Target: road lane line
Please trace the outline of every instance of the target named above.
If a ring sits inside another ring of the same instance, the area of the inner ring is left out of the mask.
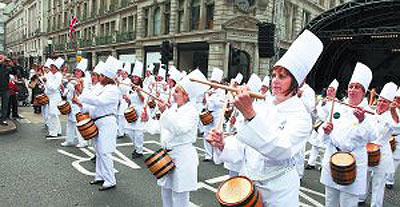
[[[197,187],[198,189],[203,188],[204,188],[215,193],[217,192],[217,189],[213,187],[202,182],[198,182]]]
[[[228,175],[224,175],[222,176],[216,177],[211,179],[205,180],[206,183],[211,184],[219,183],[224,181],[228,179],[229,178],[231,177]]]
[[[317,207],[324,207],[324,205],[323,205],[309,196],[304,193],[300,191],[299,190],[299,195],[304,199],[311,203],[312,204]]]
[[[65,151],[60,149],[57,149],[58,152],[65,155],[78,160],[90,160],[90,158],[84,158],[71,153]]]
[[[321,197],[324,197],[325,199],[325,195],[324,194],[317,191],[312,190],[308,188],[302,187],[300,187],[300,191],[301,190],[311,193],[315,195],[317,195]]]

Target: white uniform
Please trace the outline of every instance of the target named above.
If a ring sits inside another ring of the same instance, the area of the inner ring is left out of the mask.
[[[395,181],[395,173],[399,167],[400,165],[400,130],[395,129],[394,133],[395,137],[395,142],[396,140],[395,147],[395,151],[393,151],[393,163],[394,173],[387,173],[385,177],[386,177],[386,184],[394,185]],[[400,110],[396,109],[397,113],[399,114]]]
[[[301,151],[311,132],[311,117],[298,97],[294,96],[283,102],[277,105],[272,103],[272,99],[267,99],[268,103],[258,105],[254,107],[257,114],[250,122],[246,121],[238,129],[237,139],[225,140],[225,146],[219,157],[222,161],[227,161],[233,163],[242,160],[243,164],[240,170],[240,174],[248,177],[254,181],[256,186],[262,195],[264,206],[299,206],[299,192],[300,186],[299,177],[295,167],[295,156]]]
[[[143,142],[144,136],[143,132],[145,128],[145,122],[142,122],[141,118],[141,114],[144,112],[145,102],[144,97],[142,100],[139,96],[138,93],[134,91],[129,91],[128,96],[131,102],[129,106],[134,107],[137,117],[137,121],[133,123],[128,123],[125,118],[125,131],[127,134],[131,139],[134,144],[134,149],[137,153],[142,154],[143,152]]]
[[[130,79],[128,78],[124,78],[126,79],[119,81],[123,84],[118,85],[121,92],[120,102],[119,103],[117,116],[118,130],[118,136],[124,136],[125,132],[125,128],[126,120],[125,122],[124,112],[128,107],[128,103],[123,99],[123,95],[128,95],[129,91],[131,87],[129,85],[132,83]]]
[[[60,113],[57,107],[57,104],[62,100],[61,97],[60,87],[62,83],[62,75],[59,71],[54,74],[50,73],[50,74],[46,76],[47,78],[45,89],[45,93],[48,97],[49,99],[48,112],[48,127],[49,135],[52,136],[57,136],[62,133],[61,128],[60,120],[59,119],[59,115]]]
[[[90,111],[93,119],[99,118],[95,123],[99,131],[99,135],[95,138],[94,142],[96,150],[96,173],[95,180],[104,180],[103,187],[108,187],[116,185],[115,174],[111,154],[115,151],[116,147],[117,126],[116,117],[118,104],[120,96],[120,92],[117,86],[113,85],[107,85],[102,88],[101,93],[95,94],[87,94],[83,96],[79,97],[80,101],[93,106]]]
[[[374,167],[368,167],[367,180],[367,185],[366,192],[360,199],[363,201],[365,201],[368,195],[370,183],[372,184],[371,189],[372,193],[371,202],[371,206],[375,207],[379,207],[383,206],[384,193],[385,189],[385,173],[393,174],[394,170],[392,152],[389,142],[389,140],[395,128],[399,129],[399,125],[395,123],[391,116],[391,111],[387,111],[382,114],[375,116],[374,125],[373,124],[377,138],[375,141],[371,142],[380,146],[380,160],[378,165]]]
[[[197,132],[196,127],[199,119],[197,110],[195,106],[191,101],[179,107],[175,104],[164,112],[161,116],[160,122],[161,126],[161,144],[164,149],[172,150],[168,153],[176,166],[174,170],[157,182],[161,188],[162,193],[163,207],[189,207],[189,192],[197,189],[198,156],[195,147],[192,145],[196,142],[197,136]]]
[[[367,175],[367,170],[368,158],[366,150],[366,144],[369,142],[374,140],[376,136],[372,124],[373,118],[366,114],[365,115],[365,119],[360,123],[353,113],[354,109],[336,103],[334,111],[334,117],[337,116],[332,121],[334,128],[330,135],[326,135],[323,131],[322,127],[319,128],[319,133],[323,142],[327,146],[322,163],[322,172],[320,182],[326,186],[325,189],[325,204],[327,207],[336,206],[344,206],[349,207],[358,206],[359,196],[365,194]],[[353,184],[345,186],[335,183],[332,178],[330,167],[330,158],[332,154],[338,151],[337,148],[344,151],[351,152],[354,157],[355,157],[357,170],[356,178]],[[365,99],[358,105],[366,109],[370,110],[370,109],[366,100]]]

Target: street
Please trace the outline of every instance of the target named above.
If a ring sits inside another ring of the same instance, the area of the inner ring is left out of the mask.
[[[117,188],[104,192],[98,192],[98,186],[89,186],[89,181],[93,180],[95,165],[90,159],[94,154],[93,148],[59,147],[65,137],[45,139],[46,132],[40,115],[35,115],[30,107],[20,107],[21,113],[26,119],[19,121],[17,133],[0,136],[0,206],[139,206],[161,206],[161,193],[155,179],[143,163],[145,158],[131,160],[132,144],[130,139],[126,137],[118,140],[117,150],[113,155],[117,180]],[[196,144],[200,161],[198,191],[190,193],[192,206],[201,206],[206,207],[219,206],[215,198],[215,194],[220,183],[227,178],[227,172],[222,165],[217,166],[209,162],[202,162],[204,155],[202,144],[203,140],[199,138]],[[319,182],[320,173],[316,170],[306,170],[300,193],[301,206],[311,206],[320,207],[324,206],[324,187]],[[397,183],[392,190],[386,190],[385,197],[385,207],[400,206],[400,175],[398,171],[396,175]],[[159,149],[159,136],[153,136],[145,134],[145,157]],[[65,131],[65,115],[62,125]]]

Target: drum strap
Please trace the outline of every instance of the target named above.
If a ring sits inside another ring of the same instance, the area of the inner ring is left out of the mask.
[[[335,146],[336,150],[338,151],[342,151],[339,147]]]
[[[107,114],[102,116],[101,116],[94,119],[93,120],[94,122],[100,119],[110,116],[114,116],[114,114]]]

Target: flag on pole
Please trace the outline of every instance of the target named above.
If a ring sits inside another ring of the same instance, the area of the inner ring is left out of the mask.
[[[80,24],[76,16],[72,15],[72,16],[69,26],[69,36],[72,40],[72,36],[73,34],[76,30],[76,29],[79,25]]]

